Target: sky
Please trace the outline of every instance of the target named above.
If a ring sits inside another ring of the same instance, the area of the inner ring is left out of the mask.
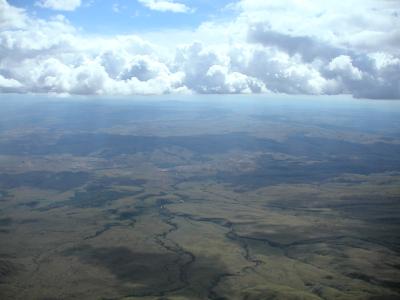
[[[0,93],[76,95],[231,94],[245,94],[336,95],[347,94],[355,98],[378,99],[400,99],[400,0],[349,0],[343,1],[285,0],[57,0],[0,0]]]

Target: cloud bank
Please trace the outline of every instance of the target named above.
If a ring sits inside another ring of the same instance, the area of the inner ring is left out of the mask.
[[[305,0],[242,0],[229,5],[228,9],[233,10],[235,17],[229,21],[224,20],[205,23],[195,30],[182,32],[173,41],[173,46],[157,42],[149,42],[146,36],[124,35],[109,37],[87,36],[76,28],[61,14],[45,20],[31,15],[25,10],[12,6],[5,0],[0,0],[0,92],[100,95],[162,94],[171,93],[275,93],[323,95],[350,94],[355,97],[379,99],[383,98],[400,99],[400,15],[398,2],[394,0],[351,0],[341,3]],[[186,12],[186,8],[173,1],[140,1],[151,9]],[[48,0],[41,3],[76,3],[81,2]]]

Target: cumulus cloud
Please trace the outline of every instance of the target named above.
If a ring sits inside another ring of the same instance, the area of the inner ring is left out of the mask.
[[[258,43],[268,47],[276,47],[286,52],[292,56],[298,53],[305,61],[310,62],[317,58],[327,60],[331,59],[346,51],[346,50],[335,47],[324,42],[308,36],[294,36],[274,31],[261,24],[257,24],[249,28],[248,37],[249,42]]]
[[[81,0],[40,0],[35,3],[38,6],[55,10],[66,11],[72,11],[76,9],[81,6]]]
[[[148,8],[152,10],[164,12],[185,13],[192,11],[189,7],[182,3],[176,2],[173,0],[138,0],[141,4]]]
[[[218,49],[206,49],[199,41],[192,44],[180,47],[177,51],[175,59],[175,68],[181,71],[184,75],[184,84],[190,89],[199,93],[238,93],[265,92],[266,88],[263,82],[251,76],[246,75],[241,68],[234,70],[231,63],[231,53]]]
[[[263,59],[265,66],[264,70],[273,69],[275,76],[280,77],[290,74],[287,79],[274,81],[274,78],[266,78],[265,72],[257,71],[257,78],[263,78],[267,85],[274,91],[317,93],[327,94],[348,93],[356,97],[375,98],[400,98],[399,89],[400,85],[398,60],[400,56],[400,20],[398,12],[399,7],[397,1],[387,0],[382,1],[374,0],[352,0],[335,3],[329,1],[293,0],[274,1],[270,0],[241,0],[232,7],[240,12],[239,21],[243,24],[248,24],[247,41],[261,46],[267,51],[273,50],[277,53],[285,53],[287,57],[286,62],[266,57]],[[284,72],[278,72],[273,63],[278,61]],[[288,83],[291,87],[284,87],[280,83]]]
[[[346,78],[350,79],[351,80],[361,80],[363,76],[361,71],[356,67],[353,65],[352,60],[350,56],[343,55],[339,55],[341,56],[336,57],[330,62],[328,66],[328,70],[335,72],[337,72]]]
[[[397,0],[359,0],[337,1],[291,0],[276,1],[272,0],[241,0],[232,7],[240,13],[240,18],[248,23],[268,24],[270,31],[294,37],[307,37],[335,47],[342,47],[362,51],[366,50],[364,45],[368,45],[368,51],[381,51],[384,46],[386,51],[390,49],[398,53],[400,44],[399,35],[400,22],[399,13],[399,4]],[[386,41],[383,46],[381,41]]]
[[[167,45],[155,37],[153,44],[138,35],[96,36],[85,36],[64,17],[59,15],[44,20],[28,14],[25,10],[14,7],[4,0],[0,0],[0,92],[40,93],[121,95],[140,94],[189,93],[276,93],[299,94],[348,94],[362,98],[400,98],[400,62],[397,8],[393,0],[350,0],[338,3],[306,0],[242,0],[231,6],[237,13],[237,17],[229,21],[203,24],[195,30],[167,36],[174,40]],[[149,3],[164,2],[180,4],[172,1],[145,1]],[[360,10],[349,9],[352,5]]]
[[[182,83],[182,74],[178,72],[171,72],[165,62],[160,60],[156,54],[155,47],[139,37],[131,35],[117,36],[106,38],[93,37],[88,39],[80,36],[76,29],[61,15],[48,20],[36,19],[25,15],[26,23],[13,24],[13,27],[0,32],[0,92],[23,92],[73,94],[156,94],[180,92],[187,92]]]
[[[9,92],[18,91],[22,86],[23,85],[16,80],[11,78],[12,79],[5,78],[4,76],[0,75],[0,89],[7,92],[7,91]]]
[[[11,6],[6,0],[0,0],[0,30],[9,29],[14,27],[18,27],[22,26],[26,23],[27,19],[27,18],[25,14],[25,10]]]

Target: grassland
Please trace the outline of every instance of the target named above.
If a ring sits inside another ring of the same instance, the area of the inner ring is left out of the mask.
[[[368,299],[373,300],[400,299],[400,117],[400,110],[374,111],[375,117],[384,120],[374,130],[364,126],[372,112],[353,107],[329,109],[329,114],[320,106],[303,111],[300,106],[283,107],[270,104],[233,106],[229,104],[179,103],[88,104],[56,102],[41,104],[33,110],[31,106],[9,105],[0,115],[0,250],[0,299],[177,299]],[[81,117],[88,112],[94,119]]]

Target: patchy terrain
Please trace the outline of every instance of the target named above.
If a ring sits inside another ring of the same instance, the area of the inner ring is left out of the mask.
[[[0,299],[339,299],[399,299],[400,290],[400,104],[387,102],[361,102],[353,100],[315,100],[304,103],[286,99],[277,101],[259,99],[196,99],[192,101],[161,101],[152,98],[132,101],[39,100],[19,101],[11,97],[0,104]]]

